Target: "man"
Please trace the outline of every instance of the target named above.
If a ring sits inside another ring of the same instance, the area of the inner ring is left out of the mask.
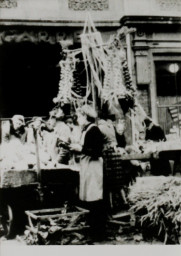
[[[68,125],[67,126],[63,120],[65,115],[62,109],[63,108],[58,107],[56,109],[55,107],[52,117],[50,112],[50,119],[55,118],[56,120],[54,128],[54,133],[56,138],[57,137],[58,155],[58,162],[64,164],[68,164],[68,163],[70,159],[70,152],[68,146],[70,143],[71,131]]]
[[[151,140],[157,142],[162,141],[166,141],[166,138],[164,132],[160,126],[159,125],[155,125],[151,120],[147,118],[147,119],[144,120],[144,122],[146,126],[146,131],[145,140]]]
[[[164,132],[160,126],[159,125],[155,125],[149,118],[146,118],[144,121],[146,128],[145,140],[150,140],[155,142],[166,141],[166,138]],[[151,173],[154,175],[163,175],[167,176],[171,173],[171,169],[170,164],[168,159],[151,159],[150,162],[151,169]]]

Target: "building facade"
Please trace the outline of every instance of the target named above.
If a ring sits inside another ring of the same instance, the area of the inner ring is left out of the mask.
[[[181,1],[177,0],[154,0],[148,2],[143,0],[137,1],[127,0],[125,7],[125,14],[121,21],[121,25],[137,28],[132,40],[132,53],[133,65],[132,65],[135,82],[137,86],[140,102],[148,114],[163,127],[166,133],[170,133],[170,129],[175,125],[178,126],[180,122],[181,104],[181,95],[180,91],[181,87]],[[173,115],[177,113],[176,117]]]
[[[45,115],[52,105],[52,98],[56,95],[58,86],[59,76],[59,68],[58,63],[60,59],[61,49],[59,41],[68,39],[73,47],[78,47],[80,44],[80,35],[82,31],[87,12],[89,12],[97,28],[102,34],[103,40],[107,41],[110,36],[123,26],[134,27],[136,31],[131,37],[130,43],[131,49],[131,56],[130,63],[132,76],[133,80],[137,87],[139,100],[146,112],[168,132],[173,125],[171,112],[171,107],[176,106],[177,111],[181,113],[179,105],[181,102],[181,0],[63,0],[0,0],[0,108],[2,117],[9,117],[16,113],[20,113],[26,116],[39,115]]]

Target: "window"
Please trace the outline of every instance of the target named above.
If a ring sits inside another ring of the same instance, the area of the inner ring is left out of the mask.
[[[161,61],[157,61],[156,63],[155,61],[156,72],[156,76],[157,92],[157,96],[181,96],[181,62],[176,61],[176,62]],[[174,64],[176,64],[178,68],[177,72],[174,72]]]

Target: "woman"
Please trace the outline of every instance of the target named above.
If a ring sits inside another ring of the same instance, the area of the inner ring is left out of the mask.
[[[103,234],[105,217],[105,213],[103,201],[103,161],[102,157],[103,139],[102,135],[99,129],[94,122],[96,117],[96,113],[92,107],[88,105],[84,105],[83,107],[77,110],[77,120],[82,129],[81,144],[71,144],[71,150],[81,152],[80,165],[80,178],[79,197],[80,199],[90,211],[90,215],[89,221],[91,229],[91,234],[95,240],[100,239]]]

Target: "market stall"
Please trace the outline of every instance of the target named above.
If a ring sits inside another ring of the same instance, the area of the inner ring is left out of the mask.
[[[159,155],[154,153],[164,151],[162,148],[156,148],[157,144],[153,144],[140,142],[140,134],[145,128],[143,122],[147,116],[137,99],[136,90],[131,78],[131,73],[128,66],[130,66],[130,56],[129,37],[135,30],[133,29],[123,28],[110,38],[109,42],[103,42],[100,34],[96,29],[89,14],[88,15],[81,38],[81,48],[77,49],[68,49],[64,42],[60,42],[63,49],[62,59],[60,61],[60,79],[58,93],[53,100],[55,104],[55,108],[50,111],[48,120],[36,119],[29,124],[24,125],[23,131],[20,130],[17,132],[10,123],[9,134],[13,131],[13,135],[19,139],[22,133],[23,143],[16,140],[3,141],[3,139],[9,137],[1,134],[1,160],[0,185],[1,201],[3,205],[1,214],[6,235],[10,234],[13,221],[14,210],[14,206],[18,200],[18,207],[22,204],[25,210],[35,207],[33,203],[36,201],[36,208],[46,208],[46,203],[48,203],[48,207],[57,207],[67,200],[71,201],[75,204],[79,180],[79,172],[78,155],[71,154],[69,148],[72,138],[73,131],[79,129],[76,125],[70,128],[65,124],[62,113],[65,108],[66,114],[69,118],[75,114],[77,109],[86,104],[92,105],[98,116],[96,123],[101,119],[101,114],[107,114],[107,117],[114,115],[116,123],[123,120],[129,124],[125,132],[128,139],[128,147],[123,150],[116,146],[111,148],[115,152],[110,154],[116,165],[121,165],[123,161],[129,161],[136,160],[136,162],[131,162],[132,166],[140,166],[140,161],[147,161]],[[116,166],[117,170],[122,172],[119,177],[127,175],[125,185],[123,180],[121,186],[129,186],[129,184],[137,174],[132,174],[131,171],[134,167],[130,169],[130,173],[126,173],[124,169]],[[80,62],[83,67],[82,73],[85,79],[81,81],[81,72],[78,73],[77,67]],[[32,198],[30,204],[25,203],[30,193]],[[112,162],[109,168],[109,175],[113,176],[112,170],[113,168]],[[76,139],[80,144],[80,136],[76,135]],[[23,195],[23,199],[19,201],[20,195]],[[55,197],[59,202],[55,202]],[[163,141],[161,145],[165,145]]]

